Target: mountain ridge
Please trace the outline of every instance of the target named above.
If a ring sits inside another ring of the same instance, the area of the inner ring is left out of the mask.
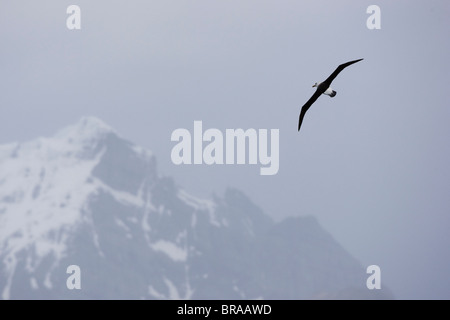
[[[173,178],[160,175],[157,170],[155,157],[150,150],[137,146],[118,135],[115,130],[97,118],[85,117],[73,125],[61,130],[54,136],[0,147],[0,294],[3,299],[283,299],[298,299],[316,297],[339,297],[339,291],[351,297],[354,288],[366,292],[365,283],[366,275],[361,265],[322,228],[314,217],[293,217],[276,223],[242,192],[229,187],[222,197],[216,195],[208,199],[197,198],[178,186]],[[82,290],[68,290],[66,286],[66,267],[73,264],[79,265],[82,273]]]

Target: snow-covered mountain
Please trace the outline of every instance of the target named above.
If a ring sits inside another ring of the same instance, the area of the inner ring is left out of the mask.
[[[383,292],[369,291],[365,286],[367,275],[363,267],[352,257],[311,217],[298,217],[275,223],[241,192],[229,188],[222,197],[214,196],[209,199],[198,199],[176,185],[172,178],[161,176],[157,171],[155,158],[150,151],[135,145],[122,138],[112,129],[96,118],[86,117],[49,138],[41,138],[25,143],[16,143],[0,146],[0,298],[7,299],[240,299],[362,298],[387,297]],[[69,275],[65,272],[69,265],[78,265],[81,270],[81,290],[69,290],[65,284]]]

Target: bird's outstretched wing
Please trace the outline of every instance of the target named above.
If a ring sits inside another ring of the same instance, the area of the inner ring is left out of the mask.
[[[336,70],[323,82],[328,84],[328,86],[330,86],[332,81],[333,81],[340,72],[345,68],[350,65],[360,61],[364,59],[359,59],[357,60],[352,61],[339,65],[336,69]]]
[[[299,117],[298,130],[299,131],[305,115],[307,111],[310,107],[317,99],[321,94],[321,93],[318,88],[316,91],[311,97],[303,106],[300,113]]]

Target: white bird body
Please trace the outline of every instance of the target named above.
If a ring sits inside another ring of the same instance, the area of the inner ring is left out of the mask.
[[[317,82],[312,86],[314,87],[318,87],[319,90],[324,92],[322,92],[322,93],[331,97],[334,97],[336,95],[336,91],[334,91],[331,87],[327,87],[327,84],[323,82],[317,83]]]
[[[328,95],[331,97],[333,97],[337,94],[336,93],[330,86],[329,88],[327,88],[323,94]]]

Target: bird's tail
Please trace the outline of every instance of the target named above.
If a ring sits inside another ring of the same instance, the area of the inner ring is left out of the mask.
[[[330,97],[332,97],[336,96],[337,92],[333,90],[332,91],[330,95]]]

